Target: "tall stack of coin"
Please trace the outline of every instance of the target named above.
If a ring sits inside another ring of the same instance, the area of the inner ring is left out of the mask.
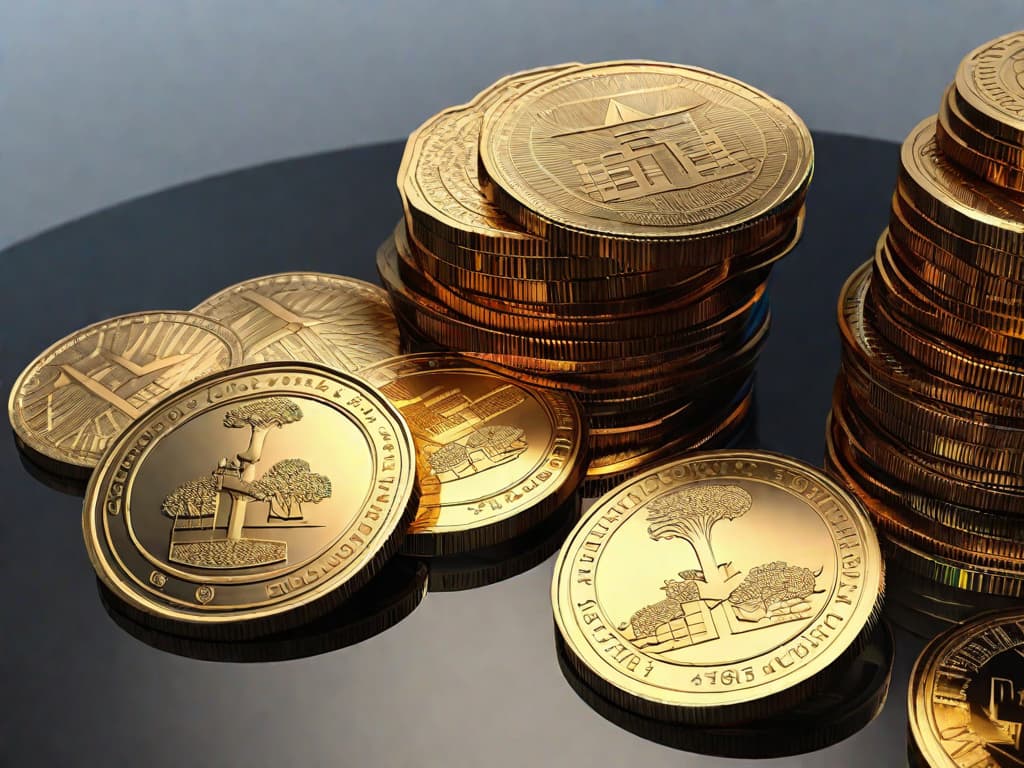
[[[848,281],[838,303],[843,348],[842,367],[836,384],[826,459],[832,471],[864,500],[885,537],[891,564],[942,593],[923,613],[955,622],[969,613],[965,590],[996,596],[1024,597],[1024,320],[1024,195],[1012,190],[1013,179],[970,161],[949,142],[961,139],[980,151],[979,137],[998,134],[1007,143],[1016,135],[1018,158],[1024,150],[1024,132],[1019,116],[1024,108],[1024,35],[1017,33],[984,45],[965,59],[943,101],[942,112],[918,124],[903,144],[889,226],[877,242],[874,261],[859,268]]]
[[[378,267],[409,338],[474,355],[480,363],[528,383],[574,393],[586,407],[591,421],[588,490],[592,492],[669,455],[735,432],[749,408],[751,376],[770,322],[764,288],[770,265],[793,249],[801,234],[803,203],[813,166],[813,148],[806,127],[788,107],[743,83],[700,69],[648,62],[613,62],[533,70],[502,79],[465,105],[441,111],[410,136],[398,177],[406,216],[378,252]]]

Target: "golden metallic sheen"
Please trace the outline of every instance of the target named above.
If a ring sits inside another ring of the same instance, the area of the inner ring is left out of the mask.
[[[455,354],[425,353],[391,358],[366,369],[360,374],[390,400],[407,420],[417,445],[420,507],[404,545],[405,551],[425,555],[453,554],[496,544],[531,530],[574,496],[586,469],[587,422],[575,399],[563,392],[534,388],[476,365],[470,360]]]
[[[1024,31],[1016,31],[988,42],[974,50],[965,57],[956,72],[955,85],[969,119],[984,130],[1010,143],[1024,146]]]
[[[242,362],[242,345],[233,331],[215,320],[188,312],[145,312],[116,317],[86,327],[54,343],[29,364],[14,383],[9,397],[9,418],[20,446],[48,470],[85,476],[94,467],[110,443],[157,402],[194,380]]]
[[[921,653],[912,671],[907,700],[911,759],[935,768],[963,768],[969,766],[1007,766],[1020,764],[1024,759],[1019,736],[1021,728],[1020,691],[1024,683],[1024,611],[1016,608],[986,613],[937,637]]]
[[[83,510],[83,531],[90,558],[103,583],[120,599],[158,625],[173,625],[177,633],[238,637],[301,623],[342,601],[371,578],[396,550],[416,507],[413,438],[396,408],[365,381],[310,363],[264,363],[233,369],[183,388],[131,425],[109,449],[90,482]]]
[[[304,361],[320,363],[348,372],[355,372],[366,365],[400,353],[400,341],[396,320],[386,293],[380,287],[353,278],[312,272],[291,272],[250,279],[224,289],[200,304],[193,311],[214,318],[231,327],[242,340],[246,362],[287,361]]]
[[[576,671],[606,698],[640,714],[678,722],[726,724],[767,715],[797,701],[829,681],[821,672],[858,651],[877,618],[883,587],[882,557],[872,524],[858,502],[819,470],[777,454],[731,450],[697,453],[639,474],[599,499],[569,537],[556,563],[551,593],[556,624]]]

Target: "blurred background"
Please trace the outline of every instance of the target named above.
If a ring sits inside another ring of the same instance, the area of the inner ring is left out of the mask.
[[[504,73],[569,60],[651,58],[704,66],[743,79],[790,103],[814,130],[827,130],[899,141],[918,120],[933,112],[962,55],[988,39],[1024,25],[1022,1],[863,0],[845,3],[810,0],[619,1],[595,0],[487,0],[320,2],[297,0],[3,0],[0,13],[0,248],[107,205],[200,177],[282,158],[401,138],[439,108],[464,101]]]

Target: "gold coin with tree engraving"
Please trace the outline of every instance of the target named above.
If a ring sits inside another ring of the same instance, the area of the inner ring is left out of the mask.
[[[938,636],[921,653],[912,671],[908,696],[909,741],[908,751],[912,764],[954,768],[970,766],[1009,766],[1024,763],[1024,753],[1020,736],[1024,719],[1021,691],[1024,686],[1024,611],[1019,608],[985,613]]]
[[[856,654],[878,618],[883,587],[883,563],[874,529],[860,504],[820,470],[776,454],[736,449],[692,454],[637,475],[599,499],[569,537],[557,560],[551,589],[555,620],[572,665],[588,685],[611,701],[639,714],[664,720],[700,724],[728,724],[766,716],[800,700],[830,680],[820,673]]]
[[[263,363],[233,369],[185,387],[140,418],[111,445],[89,484],[83,511],[83,531],[90,558],[103,583],[120,599],[159,627],[183,634],[229,638],[247,636],[301,623],[335,606],[368,581],[395,551],[416,509],[414,447],[409,429],[396,408],[366,382],[324,366],[305,363]]]
[[[484,117],[480,141],[481,182],[490,196],[520,226],[556,244],[562,251],[583,256],[627,257],[634,269],[664,268],[676,264],[714,264],[779,237],[790,226],[802,203],[813,165],[812,141],[805,125],[789,108],[758,90],[720,74],[680,65],[639,60],[588,65],[528,83],[515,99],[494,104]]]
[[[382,392],[397,407],[408,422],[416,443],[421,505],[402,548],[409,553],[429,556],[459,553],[494,545],[524,533],[542,523],[576,494],[587,468],[587,422],[574,397],[555,390],[534,388],[481,367],[461,355],[442,353],[420,353],[393,358],[363,370],[360,375]]]
[[[354,372],[373,362],[399,354],[400,342],[396,319],[386,292],[378,286],[349,277],[311,272],[289,272],[250,279],[224,289],[198,305],[193,311],[216,319],[233,329],[242,341],[246,362],[301,361],[320,363],[348,372]]]
[[[142,312],[115,317],[84,328],[52,344],[25,368],[13,385],[9,399],[9,418],[20,447],[45,470],[81,477],[87,476],[112,440],[155,403],[189,382],[242,362],[241,344],[234,332],[213,319],[187,312]]]

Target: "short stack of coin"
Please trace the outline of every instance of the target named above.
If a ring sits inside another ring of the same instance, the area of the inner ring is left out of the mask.
[[[740,82],[701,69],[648,62],[615,62],[534,70],[502,79],[465,105],[441,111],[410,136],[398,177],[406,217],[378,252],[378,267],[409,339],[474,355],[483,364],[527,383],[575,393],[591,420],[588,492],[595,493],[666,456],[736,433],[750,406],[751,376],[770,322],[764,286],[771,265],[794,247],[801,234],[804,198],[813,168],[813,149],[807,128],[787,106]]]
[[[1009,141],[1016,134],[1018,154],[1024,150],[1019,120],[1006,113],[998,131],[994,128],[1001,111],[1024,105],[1020,66],[1024,52],[1024,35],[1017,33],[984,45],[962,62],[955,83],[944,97],[942,112],[918,124],[903,144],[889,226],[877,243],[874,260],[860,267],[848,280],[838,304],[843,351],[828,434],[827,465],[866,503],[886,541],[891,563],[945,592],[918,612],[953,622],[965,618],[968,592],[984,593],[979,606],[993,597],[1024,597],[1024,195],[1011,189],[1013,179],[968,163],[967,156],[951,149],[952,127],[967,141],[966,120],[988,115],[985,128]]]

